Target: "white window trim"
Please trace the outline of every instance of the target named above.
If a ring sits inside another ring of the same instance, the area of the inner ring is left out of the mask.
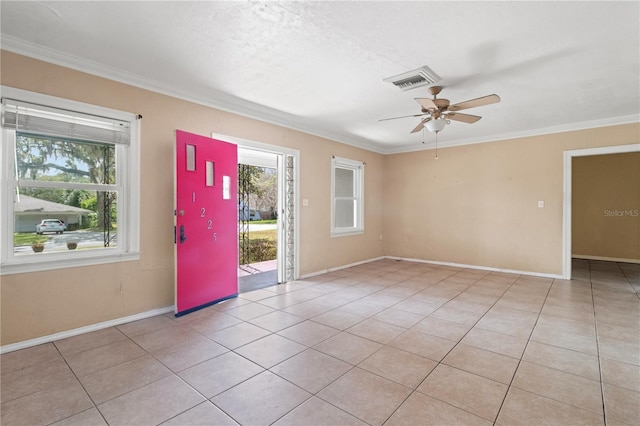
[[[13,234],[14,224],[12,187],[15,182],[15,176],[13,160],[13,150],[15,146],[11,138],[15,138],[15,131],[2,129],[0,141],[0,163],[2,170],[0,190],[0,198],[2,206],[0,210],[0,226],[2,231],[0,239],[0,275],[6,275],[50,270],[137,260],[140,256],[140,131],[139,118],[134,114],[4,86],[0,86],[1,96],[66,110],[75,111],[127,121],[131,123],[131,139],[128,147],[116,145],[117,155],[118,197],[125,202],[118,204],[118,222],[119,234],[126,236],[118,247],[84,251],[41,253],[36,256],[14,256],[13,245]]]
[[[337,237],[362,234],[364,233],[364,162],[333,156],[331,163],[331,237]],[[357,201],[356,226],[347,228],[337,228],[335,224],[335,210],[336,206],[335,185],[335,167],[354,170],[355,182],[355,198]]]

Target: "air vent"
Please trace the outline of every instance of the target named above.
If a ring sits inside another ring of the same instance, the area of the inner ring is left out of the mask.
[[[440,77],[429,68],[426,66],[398,75],[384,79],[385,82],[390,82],[404,91],[436,83],[440,81]]]

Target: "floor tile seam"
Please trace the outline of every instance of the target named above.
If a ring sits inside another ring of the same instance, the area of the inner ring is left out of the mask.
[[[305,403],[314,397],[316,395],[311,394],[309,397],[304,400],[279,417],[269,424],[269,426],[270,426],[276,423]],[[240,424],[240,426],[244,426],[238,421],[236,422]]]
[[[449,341],[455,342],[454,346],[438,361],[439,365],[458,345],[460,345],[462,341],[477,325],[488,313],[495,305],[500,299],[493,303],[485,313],[480,316],[472,326],[464,334],[461,338],[456,341],[458,342],[452,340],[443,338],[444,337],[431,335],[437,337],[442,338]],[[420,332],[424,334],[431,334],[423,332],[419,330],[415,330],[416,332]],[[505,290],[505,292],[514,285],[512,284]],[[503,334],[502,332],[497,334]],[[483,349],[482,347],[477,349]]]
[[[490,352],[490,353],[504,356],[508,357],[512,359],[519,360],[521,359],[521,357],[517,357],[510,355],[505,354],[500,352],[482,347],[476,346],[475,345],[468,342],[463,342],[462,340],[458,343],[460,344],[472,347],[476,349],[485,350],[483,351]],[[489,330],[479,329],[485,331],[490,331],[494,333],[502,335],[506,337],[516,337],[508,335]],[[518,339],[523,340],[525,339],[518,338]],[[523,353],[524,355],[524,350]]]
[[[369,373],[374,374],[348,362],[341,360],[329,354],[327,354],[319,350],[316,351],[348,365],[349,367],[346,371],[338,376],[320,389],[315,392],[310,391],[293,382],[287,378],[271,370],[280,364],[284,363],[286,360],[279,363],[266,370],[280,378],[297,387],[307,393],[311,395],[311,396],[286,413],[276,421],[274,423],[300,406],[310,399],[316,397],[342,411],[366,423],[368,423],[365,420],[361,419],[354,414],[347,411],[337,406],[331,402],[321,397],[319,394],[324,390],[348,374],[355,369],[358,368]],[[226,391],[240,384],[239,383],[224,391]],[[218,395],[222,393],[221,391]]]
[[[65,359],[60,355],[59,358],[55,358],[45,361],[41,363],[27,366],[21,369],[16,370],[8,371],[3,374],[0,374],[0,392],[2,392],[5,387],[4,383],[8,379],[12,378],[14,376],[20,376],[27,373],[25,370],[34,370],[29,375],[40,375],[42,367],[48,364],[52,364],[55,362],[62,363],[59,368],[68,369],[70,370],[69,366]]]
[[[508,387],[511,383],[506,383],[487,376],[475,371],[470,371],[470,370],[460,366],[450,364],[450,363],[446,362],[446,357],[438,364],[442,364],[448,367],[456,369],[491,381],[497,383],[501,384]],[[512,379],[515,374],[515,369],[511,377]]]
[[[11,403],[18,400],[29,397],[32,397],[38,394],[42,394],[54,391],[59,387],[60,381],[56,379],[55,386],[35,390],[13,398],[0,402],[0,406],[4,406],[6,404]],[[82,384],[75,373],[70,369],[68,365],[66,367],[71,374],[68,378],[61,380],[64,382],[66,380],[78,382],[81,386]],[[3,389],[2,392],[6,392]]]
[[[518,361],[515,369],[510,381],[508,385],[507,391],[502,399],[494,421],[495,422],[499,416],[501,411],[504,406],[509,391],[513,385],[514,380],[519,370],[528,347],[532,336],[535,329],[538,323],[543,307],[546,302],[552,287],[555,280],[552,280],[551,283],[547,289],[544,300],[542,305],[527,339],[526,338],[526,343],[519,360]]]
[[[213,400],[214,398],[238,385],[234,385],[234,386],[222,392],[211,398],[207,399],[202,402],[207,402],[207,401],[214,405],[214,406],[240,426],[245,426],[241,423],[240,419],[235,418],[231,413],[227,411],[221,406],[217,404]],[[169,420],[165,420],[164,422],[156,426],[162,426],[162,424]],[[194,408],[195,407],[191,407],[190,409]],[[179,413],[182,414],[184,413]]]
[[[149,354],[153,359],[159,363],[164,367],[171,373],[179,376],[183,372],[189,369],[194,367],[199,366],[214,359],[229,353],[233,351],[219,343],[217,344],[226,350],[219,354],[212,357],[195,363],[178,371],[172,370],[169,366],[165,364],[158,358],[153,354]],[[218,342],[213,342],[216,343]]]
[[[82,381],[80,377],[86,377],[90,375],[98,373],[105,370],[125,364],[129,362],[134,361],[146,356],[150,356],[157,361],[171,373],[175,375],[173,371],[159,360],[150,352],[141,346],[130,337],[122,333],[126,336],[126,340],[128,340],[139,348],[143,353],[133,358],[122,361],[116,364],[111,365],[81,376],[78,375],[73,369],[66,358],[60,353],[64,361],[71,372],[93,405],[97,410],[98,406]],[[169,376],[165,376],[157,380],[161,380]],[[100,414],[106,422],[101,411]],[[104,400],[101,404],[105,402]],[[147,386],[145,385],[141,387]]]
[[[188,326],[190,330],[198,335],[205,338],[226,348],[225,346],[220,343],[215,341],[210,335],[215,333],[238,325],[242,323],[248,323],[249,325],[253,325],[257,327],[264,328],[245,320],[240,319],[235,317],[231,317],[238,320],[241,321],[240,322],[223,327],[219,328],[208,334],[205,334]],[[165,349],[172,345],[167,345],[160,348],[155,352]]]
[[[390,342],[386,343],[382,343],[371,339],[366,337],[361,336],[347,331],[350,327],[346,329],[341,331],[342,333],[346,333],[353,337],[354,337],[366,340],[371,343],[372,343],[385,346],[386,345],[392,341],[396,339],[395,338],[390,341]],[[363,320],[363,321],[369,318],[368,317],[364,319]],[[332,337],[336,336],[337,334],[334,335],[334,336],[330,336]],[[362,321],[361,321],[357,324],[360,324]],[[315,348],[316,345],[312,346]],[[354,326],[357,325],[356,323]],[[319,344],[323,342],[318,343]]]
[[[147,383],[142,384],[129,389],[125,392],[114,396],[106,400],[102,401],[98,403],[94,399],[86,389],[82,383],[81,383],[87,394],[91,400],[93,404],[93,406],[99,410],[99,406],[114,400],[118,398],[123,397],[131,393],[139,390],[145,387],[166,379],[172,376],[175,376],[184,381],[177,373],[167,368],[170,374],[151,381]]]
[[[355,365],[349,363],[345,361],[340,360],[328,354],[321,353],[342,362],[348,365],[350,367],[346,371],[338,376],[330,382],[328,383],[320,389],[314,392],[308,390],[297,384],[291,380],[285,377],[274,371],[271,370],[282,363],[275,365],[269,369],[265,370],[275,375],[281,379],[286,381],[307,393],[311,394],[312,398],[314,396],[322,399],[318,394],[333,384],[349,373],[356,368],[359,368]],[[361,368],[360,369],[364,371],[368,371]],[[233,387],[238,385],[234,385]],[[227,389],[228,390],[232,388]]]
[[[383,377],[357,366],[358,365],[352,365],[352,368],[337,378],[313,395],[314,396],[357,419],[368,425],[371,425],[364,419],[359,417],[355,414],[348,411],[334,404],[326,399],[322,398],[319,394],[324,390],[343,377],[352,371],[357,368],[367,373],[376,375],[377,376],[390,381],[395,384],[397,383],[388,379]],[[411,390],[408,395],[393,411],[391,415],[384,420],[381,424],[382,426],[387,421],[408,398],[415,390]],[[412,389],[402,385],[400,385],[408,389]]]
[[[593,324],[587,321],[582,321],[570,318],[561,317],[556,315],[550,315],[553,316],[558,317],[558,321],[552,318],[550,319],[545,318],[550,314],[539,314],[542,318],[537,322],[544,326],[553,326],[555,329],[564,331],[568,333],[575,334],[579,336],[588,337],[596,337],[596,326],[595,315],[594,318]],[[593,333],[586,332],[579,330],[581,324],[588,325],[593,327]],[[577,326],[570,324],[566,324],[566,321],[574,321],[580,324]]]
[[[526,363],[531,364],[561,373],[565,375],[576,377],[579,379],[584,379],[593,382],[597,383],[601,383],[601,379],[595,379],[578,374],[567,371],[551,366],[539,363],[523,357],[522,361]]]
[[[413,394],[417,392],[421,394],[423,394],[417,391],[417,386],[414,390],[413,388],[409,393],[398,405],[381,424],[381,425],[385,425],[393,416],[405,403]]]
[[[117,329],[117,326],[112,326],[104,329],[98,330],[96,331],[102,331],[107,329],[112,328],[122,334],[123,338],[105,343],[98,346],[93,347],[76,352],[65,355],[67,356],[75,356],[79,354],[98,349],[103,348],[112,344],[121,342],[127,340],[133,340],[129,336]],[[65,356],[60,349],[56,343],[66,339],[67,338],[56,340],[50,342],[55,346],[57,351],[59,352],[61,356],[65,357]],[[77,337],[92,333],[90,332],[87,333],[78,335],[72,337]]]
[[[550,401],[579,410],[587,414],[593,414],[600,417],[604,421],[604,412],[600,413],[590,410],[584,408],[551,398],[549,396],[538,394],[529,390],[525,389],[515,386],[510,386],[506,394],[508,395],[512,388],[536,397],[541,398],[545,400]],[[500,412],[496,418],[496,425],[501,425],[507,426],[507,424],[497,422]]]
[[[604,382],[603,381],[603,385],[609,386],[618,389],[623,392],[628,392],[639,395],[638,396],[636,400],[640,401],[640,390],[637,390],[631,389],[621,386],[612,383]]]
[[[236,351],[237,350],[249,345],[269,336],[264,336],[258,339],[241,346],[230,351],[239,356],[253,363],[266,370],[268,370],[286,361],[287,361],[301,353],[309,349],[314,348],[304,344],[300,343],[287,338],[288,337],[277,335],[275,332],[270,335],[275,335],[298,345],[304,346],[305,348],[283,359],[270,367],[266,367]]]
[[[336,333],[310,345],[295,340],[286,336],[279,334],[282,331],[287,330],[285,329],[281,330],[271,334],[274,334],[284,338],[295,343],[305,346],[307,349],[312,348],[321,343],[333,337],[342,332],[342,330],[337,329],[333,327],[313,321],[311,318],[305,321],[310,321],[316,324],[330,328],[336,331]],[[288,328],[293,327],[302,323],[298,323]],[[266,337],[268,336],[263,336]]]
[[[633,367],[638,368],[640,372],[640,364],[636,364],[630,363],[626,361],[616,359],[607,357],[605,356],[600,357],[601,360],[606,360],[613,361],[617,363],[624,364]],[[607,382],[606,382],[608,384],[612,384]]]
[[[553,398],[548,395],[541,394],[534,391],[530,389],[528,389],[512,384],[509,388],[513,388],[530,393],[556,402],[586,411],[592,413],[596,414],[604,418],[605,414],[604,409],[600,408],[597,412],[595,409],[590,409],[584,408],[579,404],[575,404]]]
[[[402,349],[387,345],[383,345],[382,347],[378,349],[373,353],[366,358],[355,365],[353,365],[354,368],[358,368],[362,370],[386,380],[404,387],[413,391],[417,389],[422,383],[435,369],[441,362],[433,360],[427,357],[410,352]],[[363,363],[385,348],[389,348],[395,350],[403,352],[403,353],[419,357],[419,358],[436,363],[433,369],[414,387],[408,386],[402,383],[396,381],[392,379],[381,375],[375,372],[369,370],[361,366]]]
[[[188,384],[207,400],[211,401],[213,403],[212,399],[245,382],[269,370],[256,363],[245,357],[239,354],[235,353],[235,355],[239,356],[255,365],[262,370],[240,381],[229,387],[219,391],[209,398],[205,395],[200,392],[188,383],[186,379],[182,378],[179,374],[171,372],[174,374],[180,378],[180,379]],[[222,409],[221,407],[218,408]]]
[[[465,408],[452,404],[452,403],[439,398],[421,391],[416,388],[412,393],[418,393],[425,396],[429,397],[462,411],[491,422],[495,424],[496,419],[497,419],[500,413],[501,408],[497,411],[494,419],[489,419],[479,414],[472,412]],[[508,388],[505,393],[505,397],[508,392]]]
[[[568,351],[578,354],[584,355],[596,358],[596,359],[599,358],[598,355],[594,355],[590,353],[584,352],[574,349],[555,345],[550,343],[542,342],[535,340],[530,340],[530,342],[543,345]],[[535,363],[527,360],[524,361]],[[523,355],[524,357],[524,352]]]
[[[481,319],[485,317],[489,311],[497,302],[496,300],[491,306],[473,325],[458,341],[441,359],[437,361],[438,363],[435,368],[431,371],[433,372],[440,364],[449,366],[447,367],[455,368],[442,363],[442,361],[460,345],[464,339],[475,327],[481,320]],[[508,386],[502,401],[501,402],[500,406],[496,413],[496,415],[494,419],[489,421],[495,422],[498,416],[506,398],[507,393],[510,386],[521,361],[519,359],[518,361],[518,365],[517,365],[513,375],[511,381],[507,386]],[[426,379],[423,379],[416,389],[428,378],[431,373],[424,378]],[[514,285],[512,284],[507,288],[506,287],[505,292]],[[478,376],[479,377],[483,377],[474,373],[468,372],[469,374],[473,374]],[[503,333],[499,333],[497,334],[501,334]],[[483,348],[479,348],[477,349],[481,349]],[[493,379],[489,379],[487,380],[491,380]],[[523,353],[524,355],[524,350]],[[460,370],[463,371],[465,370]],[[459,408],[461,407],[456,407]]]
[[[343,330],[335,328],[335,327],[316,321],[314,321],[314,319],[319,317],[330,312],[332,312],[336,310],[335,308],[334,310],[328,311],[326,312],[307,319],[309,321],[311,321],[317,324],[324,325],[331,328],[338,330],[338,332],[344,332],[348,329],[358,324],[371,317],[365,317],[361,318],[358,322],[350,326]],[[356,316],[360,317],[360,314]]]
[[[81,387],[83,391],[93,406],[87,409],[95,408],[107,426],[109,424],[107,420],[103,414],[99,409],[93,398],[89,393],[87,389],[78,376],[74,370],[72,369],[67,360],[56,345],[53,345],[60,355],[71,372],[75,379]],[[68,418],[72,416],[80,413],[81,412],[75,413],[65,418]],[[142,347],[141,349],[146,353],[146,352]],[[130,339],[127,335],[126,338]],[[80,412],[87,411],[84,410]],[[64,419],[59,419],[59,421]]]
[[[593,294],[593,287],[592,274],[591,261],[589,261],[589,274],[591,286],[592,294],[592,302],[595,316],[596,320],[594,325],[596,334],[595,338],[596,342],[596,353],[598,361],[598,372],[600,380],[600,395],[602,404],[601,408],[606,426],[606,420],[608,416],[607,409],[605,404],[604,385],[602,367],[601,363],[600,348],[600,336],[598,332],[598,325],[596,307],[595,297]]]

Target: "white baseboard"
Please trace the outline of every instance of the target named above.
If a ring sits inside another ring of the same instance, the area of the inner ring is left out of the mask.
[[[562,274],[555,274],[541,273],[529,271],[525,271],[506,269],[484,266],[472,265],[438,261],[420,259],[386,256],[386,258],[390,259],[407,261],[447,266],[470,269],[485,270],[495,272],[499,272],[523,275],[546,278],[558,279],[562,279]]]
[[[574,254],[571,258],[580,259],[590,260],[603,261],[608,261],[612,262],[629,263],[640,264],[640,259],[634,259],[618,258],[598,256],[583,255],[579,254]]]
[[[54,341],[110,327],[167,313],[174,312],[174,306],[164,307],[132,315],[82,327],[45,336],[32,339],[7,345],[0,346],[0,354],[6,353]]]
[[[423,263],[462,268],[483,270],[531,276],[556,279],[562,279],[562,274],[553,274],[514,270],[483,266],[472,265],[438,261],[390,256],[382,256],[380,257],[374,258],[346,265],[331,268],[303,275],[299,279],[305,279],[330,272],[349,268],[355,266],[372,262],[384,259],[399,260],[419,263]]]
[[[134,321],[168,313],[174,311],[174,306],[169,306],[128,316],[70,330],[36,338],[8,345],[0,346],[0,354],[6,353],[82,334]],[[305,279],[331,272],[346,269],[351,267],[385,259],[400,260],[413,262],[482,270],[517,274],[547,278],[551,278],[562,279],[562,275],[531,272],[464,264],[390,256],[382,256],[353,263],[330,268],[315,272],[302,275],[299,279]],[[640,263],[639,260],[617,260],[633,263]],[[605,260],[605,258],[593,259],[596,260]]]
[[[330,272],[346,269],[351,267],[360,265],[368,263],[379,260],[382,260],[386,258],[384,255],[379,257],[373,258],[353,263],[336,267],[329,268],[324,270],[314,272],[306,274],[300,276],[300,279],[304,279],[309,278],[320,275]]]

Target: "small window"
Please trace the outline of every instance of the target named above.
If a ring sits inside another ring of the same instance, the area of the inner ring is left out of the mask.
[[[364,163],[357,161],[335,157],[332,160],[331,180],[332,202],[331,227],[331,236],[338,236],[359,234],[364,232],[364,214],[363,210],[364,204]]]
[[[0,213],[2,227],[12,232],[3,232],[1,251],[2,274],[54,269],[134,259],[138,257],[139,235],[138,186],[138,121],[135,115],[102,108],[16,89],[2,87],[2,144],[1,148],[2,184],[0,195],[3,207]]]

